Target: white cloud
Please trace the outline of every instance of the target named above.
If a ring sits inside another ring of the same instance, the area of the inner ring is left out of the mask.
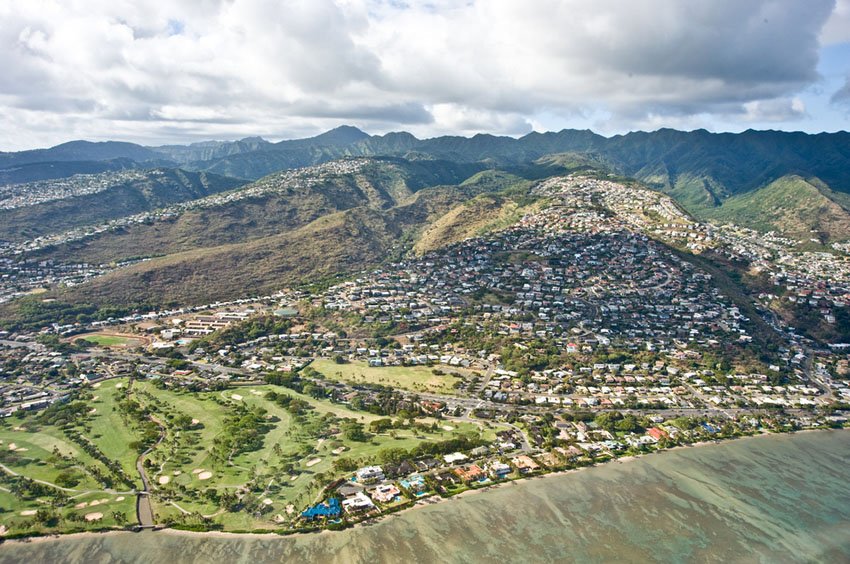
[[[191,0],[168,2],[153,0],[5,0],[0,6],[0,145],[9,148],[48,144],[75,137],[131,139],[150,142],[257,134],[273,137],[289,137],[348,122],[377,131],[406,128],[421,134],[486,132],[520,134],[541,123],[541,116],[606,115],[609,126],[620,130],[642,124],[702,123],[717,114],[761,121],[797,119],[805,115],[787,101],[816,80],[819,42],[839,39],[849,0],[841,0],[833,15],[834,0],[723,0],[688,2],[665,0],[625,3],[613,0],[477,0]]]
[[[752,122],[783,122],[797,120],[801,119],[806,116],[806,109],[804,103],[798,98],[782,99],[760,100],[745,103],[744,108],[745,112],[743,118],[744,120]]]
[[[822,31],[821,40],[826,44],[834,44],[850,42],[850,0],[837,0],[835,8]]]
[[[434,123],[438,133],[470,135],[485,131],[496,131],[510,135],[522,135],[528,133],[533,129],[531,124],[522,114],[486,110],[478,108],[474,108],[452,103],[453,104],[437,104],[430,108]]]

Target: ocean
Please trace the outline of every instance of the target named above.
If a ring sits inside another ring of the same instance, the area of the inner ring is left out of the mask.
[[[166,532],[123,533],[11,543],[0,546],[0,562],[135,562],[202,563],[217,562],[255,564],[263,562],[379,563],[384,562],[496,562],[725,562],[850,562],[850,431],[826,431],[784,435],[773,435],[659,453],[622,463],[618,462],[563,475],[525,481],[408,511],[370,525],[339,532],[328,532],[288,537],[262,536],[205,536]]]

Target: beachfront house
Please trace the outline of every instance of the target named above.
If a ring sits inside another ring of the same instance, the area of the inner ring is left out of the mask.
[[[500,479],[505,477],[510,474],[512,470],[509,465],[499,461],[494,461],[489,464],[488,469],[489,474],[492,478],[496,479]]]
[[[532,459],[526,455],[520,455],[511,459],[512,464],[514,465],[521,474],[526,474],[534,472],[540,469],[540,466]]]
[[[467,483],[481,480],[486,477],[485,472],[476,463],[459,467],[454,470],[457,476],[463,481]]]
[[[356,472],[356,478],[358,483],[366,484],[379,482],[384,480],[385,478],[382,468],[379,466],[369,466],[358,469]]]
[[[341,508],[339,499],[335,498],[331,498],[326,503],[320,503],[310,507],[300,515],[305,519],[311,521],[322,518],[334,518],[340,515]]]
[[[359,492],[353,496],[342,501],[342,508],[349,514],[365,512],[375,508],[374,504],[370,498],[362,492]]]
[[[370,493],[373,499],[382,503],[388,503],[392,501],[401,493],[399,488],[392,484],[382,484],[375,487]]]

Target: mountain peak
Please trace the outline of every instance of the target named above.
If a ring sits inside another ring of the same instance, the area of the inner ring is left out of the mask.
[[[371,136],[356,127],[348,125],[342,125],[328,131],[312,138],[312,140],[326,145],[346,145],[354,143],[370,137]]]

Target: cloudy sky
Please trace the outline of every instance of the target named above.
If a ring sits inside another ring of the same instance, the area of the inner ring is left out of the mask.
[[[664,127],[734,131],[766,128],[815,132],[850,130],[850,0],[170,0],[0,0],[0,151],[46,146],[77,138],[126,140],[150,144],[262,136],[272,140],[308,136],[344,123],[375,133],[404,130],[423,136],[485,132],[510,135],[566,128],[590,128],[605,135]]]

